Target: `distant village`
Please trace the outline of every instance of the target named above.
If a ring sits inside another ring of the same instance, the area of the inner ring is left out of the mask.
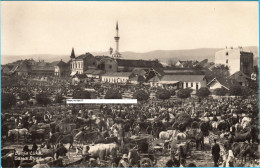
[[[117,23],[116,28],[116,36],[114,37],[116,44],[116,48],[114,52],[112,48],[110,48],[110,55],[106,56],[94,56],[90,53],[86,53],[78,56],[77,57],[73,47],[70,55],[70,59],[67,63],[62,60],[49,63],[42,60],[37,62],[32,59],[21,60],[1,66],[2,75],[13,75],[25,77],[36,78],[42,80],[48,80],[48,77],[70,78],[73,85],[83,82],[97,82],[106,83],[129,84],[146,84],[152,87],[160,87],[177,89],[184,88],[190,88],[196,91],[202,87],[207,87],[211,90],[218,88],[224,88],[229,90],[229,86],[236,84],[247,86],[250,80],[256,80],[258,75],[254,72],[253,61],[254,56],[252,52],[243,51],[242,47],[236,48],[230,47],[215,53],[215,62],[210,62],[206,59],[201,61],[194,60],[184,61],[180,60],[172,65],[166,65],[161,63],[157,60],[136,60],[124,59],[122,54],[119,51],[119,41],[120,37],[118,36],[119,28]],[[216,75],[213,68],[227,68],[228,73],[226,76]]]

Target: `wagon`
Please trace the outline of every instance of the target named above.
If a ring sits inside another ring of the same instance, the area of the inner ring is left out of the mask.
[[[139,150],[140,148],[142,143],[145,142],[149,144],[147,152],[141,151],[140,152],[140,157],[139,164],[140,162],[140,167],[154,167],[156,165],[157,161],[157,157],[155,153],[154,152],[153,148],[151,146],[153,140],[153,136],[148,134],[141,134],[138,136],[130,137],[130,143],[133,145],[138,147]]]

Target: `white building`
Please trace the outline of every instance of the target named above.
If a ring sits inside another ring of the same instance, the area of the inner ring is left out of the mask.
[[[116,83],[127,83],[132,76],[132,72],[108,72],[104,74],[103,74],[101,78],[102,83],[103,82]]]
[[[243,51],[243,49],[242,48],[238,48],[234,49],[233,48],[229,49],[226,48],[226,49],[219,51],[215,53],[215,64],[216,66],[220,65],[224,65],[228,67],[229,67],[230,75],[231,75],[238,71],[241,71],[246,74],[250,76],[253,71],[253,53],[251,52]]]
[[[178,75],[172,74],[174,75],[168,74],[167,74],[163,76],[158,83],[158,86],[170,85],[174,88],[190,88],[194,90],[197,90],[201,88],[202,87],[206,87],[206,83],[205,75],[185,75],[187,74]]]

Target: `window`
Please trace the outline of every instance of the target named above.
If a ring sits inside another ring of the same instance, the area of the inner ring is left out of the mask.
[[[112,69],[112,66],[110,64],[109,68]]]
[[[193,87],[193,83],[191,83],[191,87]]]
[[[188,87],[188,81],[186,84],[186,87]]]
[[[228,52],[226,52],[226,56],[228,56]]]
[[[228,63],[228,59],[227,58],[226,63]]]

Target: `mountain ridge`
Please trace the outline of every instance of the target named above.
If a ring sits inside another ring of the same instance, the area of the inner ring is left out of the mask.
[[[216,52],[223,49],[224,48],[196,48],[198,49],[194,49],[166,50],[156,50],[145,52],[139,52],[127,51],[121,52],[122,55],[124,59],[135,59],[152,60],[157,59],[161,62],[168,63],[176,62],[179,60],[185,61],[186,60],[194,60],[201,61],[207,58],[209,62],[214,62],[215,52]],[[35,61],[42,60],[44,59],[46,62],[50,62],[62,60],[66,62],[69,61],[70,57],[70,53],[66,54],[42,54],[20,55],[2,55],[1,60],[1,64],[5,64],[13,62],[18,60],[25,59],[29,59],[33,58]],[[254,54],[254,64],[258,64],[259,54],[259,48],[256,46],[248,46],[243,48],[244,51],[252,51]],[[108,50],[107,52],[90,52],[95,56],[109,55],[109,54]]]

